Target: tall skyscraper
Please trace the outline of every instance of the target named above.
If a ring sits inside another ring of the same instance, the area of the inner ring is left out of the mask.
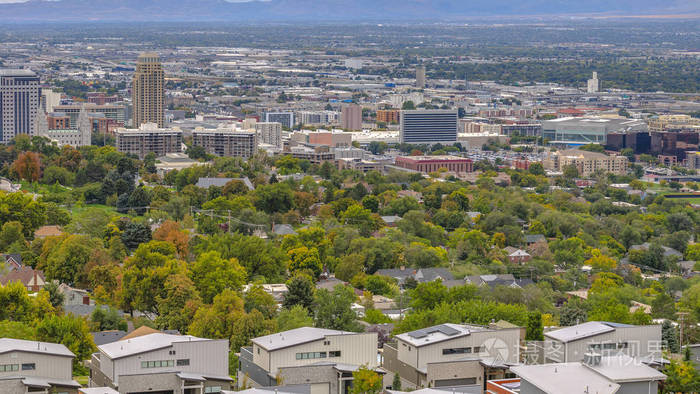
[[[284,127],[290,128],[294,127],[294,121],[295,121],[293,112],[266,112],[263,117],[265,122],[278,122]]]
[[[349,130],[362,130],[362,107],[356,104],[349,104],[342,107],[341,118],[341,128]]]
[[[407,110],[401,111],[400,120],[400,142],[405,143],[431,144],[438,143],[455,143],[457,138],[458,118],[458,110]]]
[[[133,78],[132,93],[133,115],[133,127],[138,128],[143,124],[150,123],[156,123],[160,128],[164,127],[165,101],[165,91],[164,72],[158,54],[154,53],[143,53],[139,56],[136,69]]]
[[[426,67],[422,65],[416,67],[416,88],[423,89],[426,87]]]
[[[29,70],[0,70],[0,142],[7,143],[19,134],[35,135],[35,129],[36,125],[35,121],[39,107],[40,101],[40,96],[39,77],[33,72]]]
[[[599,81],[597,72],[593,72],[592,78],[587,81],[587,92],[590,93],[595,93],[599,92],[600,88],[600,81]]]

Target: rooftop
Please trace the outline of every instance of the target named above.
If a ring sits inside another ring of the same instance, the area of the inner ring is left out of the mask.
[[[633,327],[629,325],[617,324],[614,323],[593,321],[559,329],[544,333],[545,336],[561,342],[569,342],[597,335],[613,331],[617,328],[622,327]]]
[[[0,354],[16,351],[23,352],[37,353],[69,357],[76,357],[67,347],[62,344],[34,341],[5,338],[0,338]]]
[[[444,155],[440,155],[430,156],[425,155],[421,156],[401,156],[401,158],[406,159],[418,161],[431,161],[435,160],[444,161],[471,161],[470,159],[456,156]]]
[[[22,77],[32,77],[37,76],[35,75],[37,74],[30,70],[24,69],[0,69],[0,76],[11,77],[17,76]]]
[[[209,339],[202,338],[186,335],[185,336],[160,333],[154,333],[146,335],[128,339],[125,336],[122,340],[99,346],[99,349],[111,359],[117,359],[154,350],[170,347],[173,343],[199,341],[209,341]]]
[[[587,368],[581,363],[560,363],[556,364],[512,366],[510,370],[522,379],[527,381],[545,393],[550,394],[557,394],[562,392],[562,388],[566,387],[566,392],[570,394],[582,394],[586,393],[607,394],[614,394],[619,390],[620,386],[601,375]]]
[[[603,376],[617,383],[643,381],[649,381],[664,380],[667,376],[653,368],[648,366],[637,359],[622,354],[617,356],[611,356],[601,357],[600,365],[593,365],[583,364],[585,365]]]
[[[474,331],[482,331],[487,330],[483,327],[446,323],[444,324],[438,325],[410,332],[397,335],[396,337],[404,342],[405,342],[417,347],[433,344],[447,340],[469,335]]]
[[[253,343],[268,351],[272,351],[298,345],[323,339],[328,336],[347,335],[353,335],[356,333],[335,330],[311,327],[303,327],[252,339]]]

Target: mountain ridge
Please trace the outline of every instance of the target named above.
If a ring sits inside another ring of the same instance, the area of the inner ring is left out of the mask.
[[[0,3],[0,22],[60,22],[105,21],[218,21],[245,20],[253,22],[262,21],[309,21],[416,20],[455,20],[486,16],[571,15],[652,15],[700,13],[700,3],[692,0],[669,0],[661,3],[656,0],[588,0],[584,2],[573,2],[565,0],[526,0],[519,2],[508,0],[300,0],[279,0],[239,2],[220,0],[32,0],[24,3]]]

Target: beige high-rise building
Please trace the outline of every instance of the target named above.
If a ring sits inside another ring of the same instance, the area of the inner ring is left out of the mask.
[[[344,106],[343,105],[341,116],[341,128],[348,130],[362,130],[362,106],[355,104],[349,104]]]
[[[426,67],[422,65],[416,67],[416,88],[420,89],[424,89],[426,86]]]
[[[133,128],[139,128],[142,124],[149,123],[156,123],[160,128],[164,127],[165,97],[165,89],[164,72],[159,57],[157,53],[143,53],[139,56],[136,69],[133,78],[132,93],[133,115]]]

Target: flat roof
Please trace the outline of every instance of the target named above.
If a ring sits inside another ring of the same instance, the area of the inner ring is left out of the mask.
[[[302,327],[295,329],[286,331],[252,339],[251,341],[255,344],[266,350],[271,351],[277,350],[301,344],[320,340],[328,336],[345,335],[355,335],[358,333],[311,327]]]
[[[509,369],[522,379],[527,381],[545,393],[550,394],[558,394],[565,392],[573,394],[578,393],[613,394],[619,390],[620,385],[609,380],[603,376],[589,369],[579,362],[575,363],[562,363],[538,365],[530,365],[514,366]]]
[[[171,346],[175,343],[202,341],[210,341],[210,339],[202,338],[186,335],[176,335],[160,333],[155,333],[110,343],[99,346],[100,351],[104,353],[111,359],[117,359],[154,350],[165,348]]]
[[[7,338],[0,338],[0,354],[16,351],[21,352],[27,352],[69,357],[76,357],[67,347],[62,344],[45,342],[24,340]]]
[[[416,347],[424,346],[436,343],[469,335],[473,332],[486,331],[484,327],[446,323],[444,324],[438,325],[410,332],[397,335],[397,338]]]
[[[636,359],[623,354],[622,355],[601,357],[601,361],[599,365],[591,365],[583,364],[589,368],[609,379],[618,383],[644,381],[657,381],[666,379],[666,375],[651,367],[643,363],[640,359]]]
[[[605,322],[593,321],[559,329],[544,333],[545,336],[561,342],[569,342],[613,331],[618,327],[633,327],[629,325],[615,325]]]
[[[462,157],[445,155],[441,155],[431,156],[423,155],[421,156],[399,156],[396,158],[402,158],[417,161],[471,161],[471,159]]]
[[[24,69],[0,69],[0,76],[4,76],[9,77],[13,76],[24,77],[33,77],[37,76],[37,74],[30,70]]]

